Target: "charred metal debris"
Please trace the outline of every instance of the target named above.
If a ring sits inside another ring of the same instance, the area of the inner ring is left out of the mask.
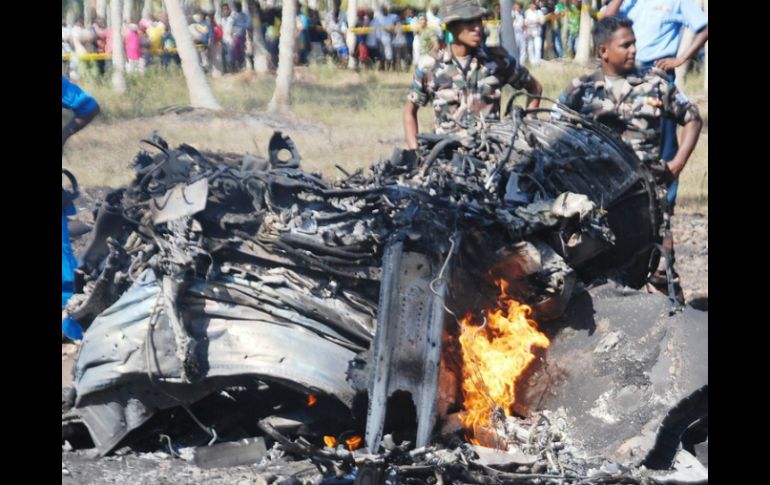
[[[69,314],[88,326],[75,367],[71,407],[64,416],[65,428],[85,425],[98,452],[104,455],[123,445],[156,446],[159,433],[177,448],[262,436],[274,445],[262,462],[266,468],[277,455],[311,459],[322,479],[364,483],[656,483],[653,474],[590,460],[564,439],[552,415],[538,410],[497,421],[518,451],[493,451],[464,443],[458,426],[446,428],[457,408],[457,395],[442,398],[441,375],[454,370],[442,360],[459,316],[484,306],[497,293],[496,280],[506,279],[512,296],[532,306],[538,322],[555,321],[563,315],[574,293],[608,277],[638,289],[657,264],[661,213],[651,177],[628,148],[601,128],[564,112],[558,120],[516,110],[508,121],[484,127],[467,139],[422,134],[416,152],[395,151],[392,157],[334,182],[301,170],[299,153],[291,139],[277,131],[270,141],[268,159],[247,155],[201,152],[186,143],[174,149],[154,133],[133,161],[136,177],[129,186],[109,193],[98,211],[91,241],[79,258],[78,291],[68,306]]]

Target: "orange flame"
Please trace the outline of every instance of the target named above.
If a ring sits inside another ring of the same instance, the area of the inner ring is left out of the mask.
[[[516,381],[534,359],[533,347],[547,348],[550,342],[546,336],[538,330],[535,321],[527,318],[531,313],[531,308],[512,299],[506,293],[508,285],[503,279],[496,282],[500,287],[499,308],[486,311],[485,323],[481,325],[473,324],[470,316],[465,317],[461,322],[462,331],[459,338],[463,353],[462,384],[465,412],[460,416],[464,426],[474,436],[469,439],[473,444],[482,444],[479,440],[482,431],[491,424],[492,413],[497,409],[502,409],[506,416],[510,416],[510,410],[516,399],[515,390]]]
[[[317,397],[315,395],[311,394],[310,393],[307,397],[307,405],[308,407],[312,407],[316,405],[317,401]]]
[[[362,437],[357,435],[355,435],[345,441],[346,444],[349,450],[352,451],[356,449],[361,445],[362,441]]]
[[[330,448],[332,448],[336,447],[337,441],[335,437],[334,436],[324,435],[323,440],[326,446]]]

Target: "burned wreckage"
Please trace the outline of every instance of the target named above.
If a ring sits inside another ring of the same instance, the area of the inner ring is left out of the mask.
[[[661,211],[651,176],[622,142],[601,127],[564,111],[558,119],[516,109],[511,117],[461,138],[422,134],[416,152],[395,151],[392,158],[333,182],[301,170],[299,153],[290,138],[275,132],[269,146],[269,158],[199,151],[186,144],[173,149],[154,133],[134,159],[135,182],[108,194],[98,210],[90,244],[81,252],[76,294],[67,306],[71,316],[88,326],[73,370],[73,385],[63,417],[63,433],[85,428],[100,455],[122,446],[157,443],[159,433],[176,446],[198,446],[202,456],[211,444],[258,436],[295,459],[310,459],[319,471],[314,481],[345,478],[363,483],[431,482],[496,483],[665,483],[673,463],[679,480],[702,481],[704,468],[693,456],[708,443],[707,313],[676,306],[664,295],[638,291],[659,262]]]

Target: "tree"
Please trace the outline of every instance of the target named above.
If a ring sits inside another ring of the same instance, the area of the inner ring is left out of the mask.
[[[501,0],[500,4],[501,16],[501,41],[502,45],[509,53],[515,57],[518,57],[518,51],[513,30],[512,21],[512,0]]]
[[[137,19],[133,19],[133,10],[134,4],[133,0],[123,0],[123,13],[122,17],[125,22],[130,22]]]
[[[151,16],[153,12],[153,4],[152,0],[144,0],[144,4],[142,10],[142,18],[145,19],[149,19]]]
[[[276,86],[271,100],[268,106],[268,111],[273,112],[281,112],[288,111],[291,102],[290,91],[293,72],[293,60],[295,47],[296,13],[296,3],[292,0],[284,0],[282,8],[282,20],[280,33],[279,54],[279,60],[276,78]]]
[[[84,26],[88,28],[93,24],[93,18],[92,14],[94,10],[94,1],[85,0],[83,3],[83,12]]]
[[[591,16],[591,5],[588,0],[582,2],[578,42],[576,49],[575,62],[587,64],[591,61],[591,33],[593,26],[593,20]]]
[[[195,9],[199,7],[199,3],[201,3],[197,0],[183,0],[183,11],[185,15],[186,16],[193,13]]]
[[[355,55],[356,41],[356,36],[352,31],[356,24],[357,18],[357,9],[356,0],[348,0],[347,11],[347,18],[348,30],[346,34],[346,43],[349,51],[348,62],[348,69],[356,69],[356,59]]]
[[[119,93],[125,92],[126,86],[124,73],[125,67],[125,54],[123,41],[121,15],[121,9],[122,5],[121,0],[110,0],[111,33],[112,45],[112,81],[113,89]]]
[[[268,53],[265,44],[261,26],[261,9],[258,2],[254,0],[250,0],[246,3],[253,3],[252,8],[250,9],[253,21],[252,44],[253,56],[253,62],[254,70],[259,73],[265,73],[269,72]]]
[[[211,109],[222,109],[216,100],[200,65],[198,55],[189,32],[187,22],[179,0],[165,0],[166,7],[171,33],[175,39],[178,53],[182,64],[182,68],[190,97],[190,102],[192,106]]]
[[[96,0],[96,13],[97,17],[104,18],[108,17],[107,16],[107,0]]]
[[[66,4],[66,21],[67,25],[71,26],[74,24],[75,20],[80,14],[81,9],[78,0],[68,0]]]

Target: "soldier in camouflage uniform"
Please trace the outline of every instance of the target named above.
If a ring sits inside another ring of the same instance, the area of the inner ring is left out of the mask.
[[[642,75],[636,70],[635,63],[636,50],[632,22],[628,19],[616,17],[605,17],[598,22],[594,30],[594,40],[599,49],[601,68],[592,74],[573,80],[560,97],[560,103],[611,128],[633,149],[638,157],[652,172],[656,180],[662,200],[666,206],[664,213],[664,254],[670,262],[672,277],[676,280],[676,275],[673,271],[673,239],[670,233],[670,218],[674,208],[666,203],[666,190],[684,168],[697,142],[702,123],[697,107],[667,79],[665,72],[655,68]],[[662,122],[664,118],[672,119],[683,127],[681,144],[674,158],[668,162],[661,161],[661,146]],[[657,286],[668,284],[664,273],[659,272],[650,280]],[[678,281],[673,281],[674,287],[678,287]]]
[[[413,81],[404,112],[405,137],[408,149],[416,149],[418,128],[417,117],[418,109],[433,100],[436,133],[450,133],[462,139],[471,131],[481,128],[486,121],[499,120],[501,92],[502,87],[507,84],[517,89],[525,89],[530,95],[539,96],[543,90],[538,81],[502,47],[485,47],[482,42],[482,18],[486,11],[477,0],[446,0],[442,8],[442,17],[453,38],[452,43],[445,48],[423,56],[418,60]],[[539,98],[531,97],[528,102],[531,109],[539,106]]]

